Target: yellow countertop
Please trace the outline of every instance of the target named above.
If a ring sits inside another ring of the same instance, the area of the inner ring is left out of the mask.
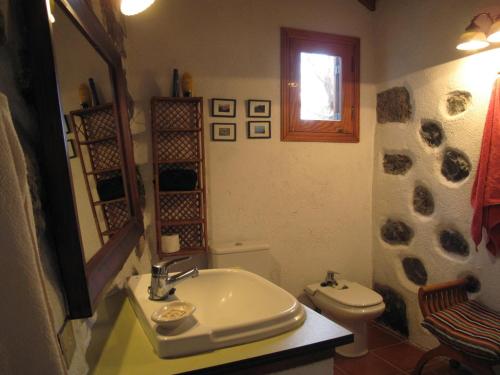
[[[119,308],[117,318],[112,320],[109,332],[103,340],[96,364],[92,371],[93,375],[139,374],[144,375],[173,374],[196,370],[264,356],[272,354],[278,354],[293,349],[306,348],[333,340],[331,345],[349,343],[352,339],[352,334],[347,330],[329,320],[305,306],[306,320],[302,326],[292,331],[267,339],[190,356],[172,359],[163,359],[158,357],[148,339],[135,315],[127,298]]]

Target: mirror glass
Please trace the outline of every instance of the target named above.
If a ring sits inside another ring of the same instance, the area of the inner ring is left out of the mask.
[[[107,63],[80,32],[60,7],[56,5],[53,15],[52,38],[61,108],[63,112],[67,143],[67,154],[72,180],[73,194],[76,206],[84,255],[86,263],[131,219],[123,181],[121,150],[118,138],[118,130],[113,100],[113,87]]]

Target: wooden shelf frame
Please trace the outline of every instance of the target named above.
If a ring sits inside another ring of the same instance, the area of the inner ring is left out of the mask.
[[[101,246],[127,224],[127,219],[130,215],[130,209],[126,195],[120,198],[107,201],[96,200],[95,196],[92,192],[90,177],[96,186],[99,178],[114,174],[123,176],[121,154],[118,137],[118,130],[115,123],[113,103],[102,105],[70,112],[74,135],[78,151],[78,155],[83,172],[85,184]],[[116,164],[117,167],[100,168],[100,164]],[[95,132],[104,132],[105,136],[91,137]],[[108,141],[109,145],[101,145]],[[103,222],[98,217],[104,218]],[[96,212],[99,207],[100,213]]]
[[[160,259],[172,256],[202,254],[207,251],[207,220],[204,146],[203,109],[203,97],[185,98],[153,97],[151,101],[151,111],[155,204],[155,221],[157,254]],[[197,174],[197,185],[194,190],[186,191],[160,191],[159,181],[160,173],[167,169],[194,169]],[[179,233],[181,245],[181,251],[173,253],[166,253],[162,248],[162,233]]]

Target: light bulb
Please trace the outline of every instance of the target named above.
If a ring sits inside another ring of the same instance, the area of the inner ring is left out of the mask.
[[[121,5],[120,9],[122,13],[123,14],[128,16],[135,15],[142,12],[150,6],[156,1],[154,0],[121,0]]]

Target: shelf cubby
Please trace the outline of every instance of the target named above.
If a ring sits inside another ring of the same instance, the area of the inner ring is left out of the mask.
[[[207,247],[206,194],[203,134],[203,98],[177,98],[155,97],[151,102],[152,139],[155,189],[155,210],[157,246],[157,252],[160,259],[169,256],[194,254],[205,252]],[[160,177],[162,173],[169,170],[187,170],[195,172],[197,177],[196,186],[193,190],[160,191]],[[172,234],[179,234],[181,251],[173,253],[167,253],[162,247],[161,236]]]
[[[118,232],[128,221],[130,217],[128,202],[125,196],[110,200],[100,200],[96,191],[97,184],[105,180],[122,176],[121,166],[122,164],[113,104],[110,103],[85,109],[77,110],[70,112],[71,120],[73,127],[74,138],[76,142],[81,168],[83,172],[85,184],[93,215],[101,244]]]

